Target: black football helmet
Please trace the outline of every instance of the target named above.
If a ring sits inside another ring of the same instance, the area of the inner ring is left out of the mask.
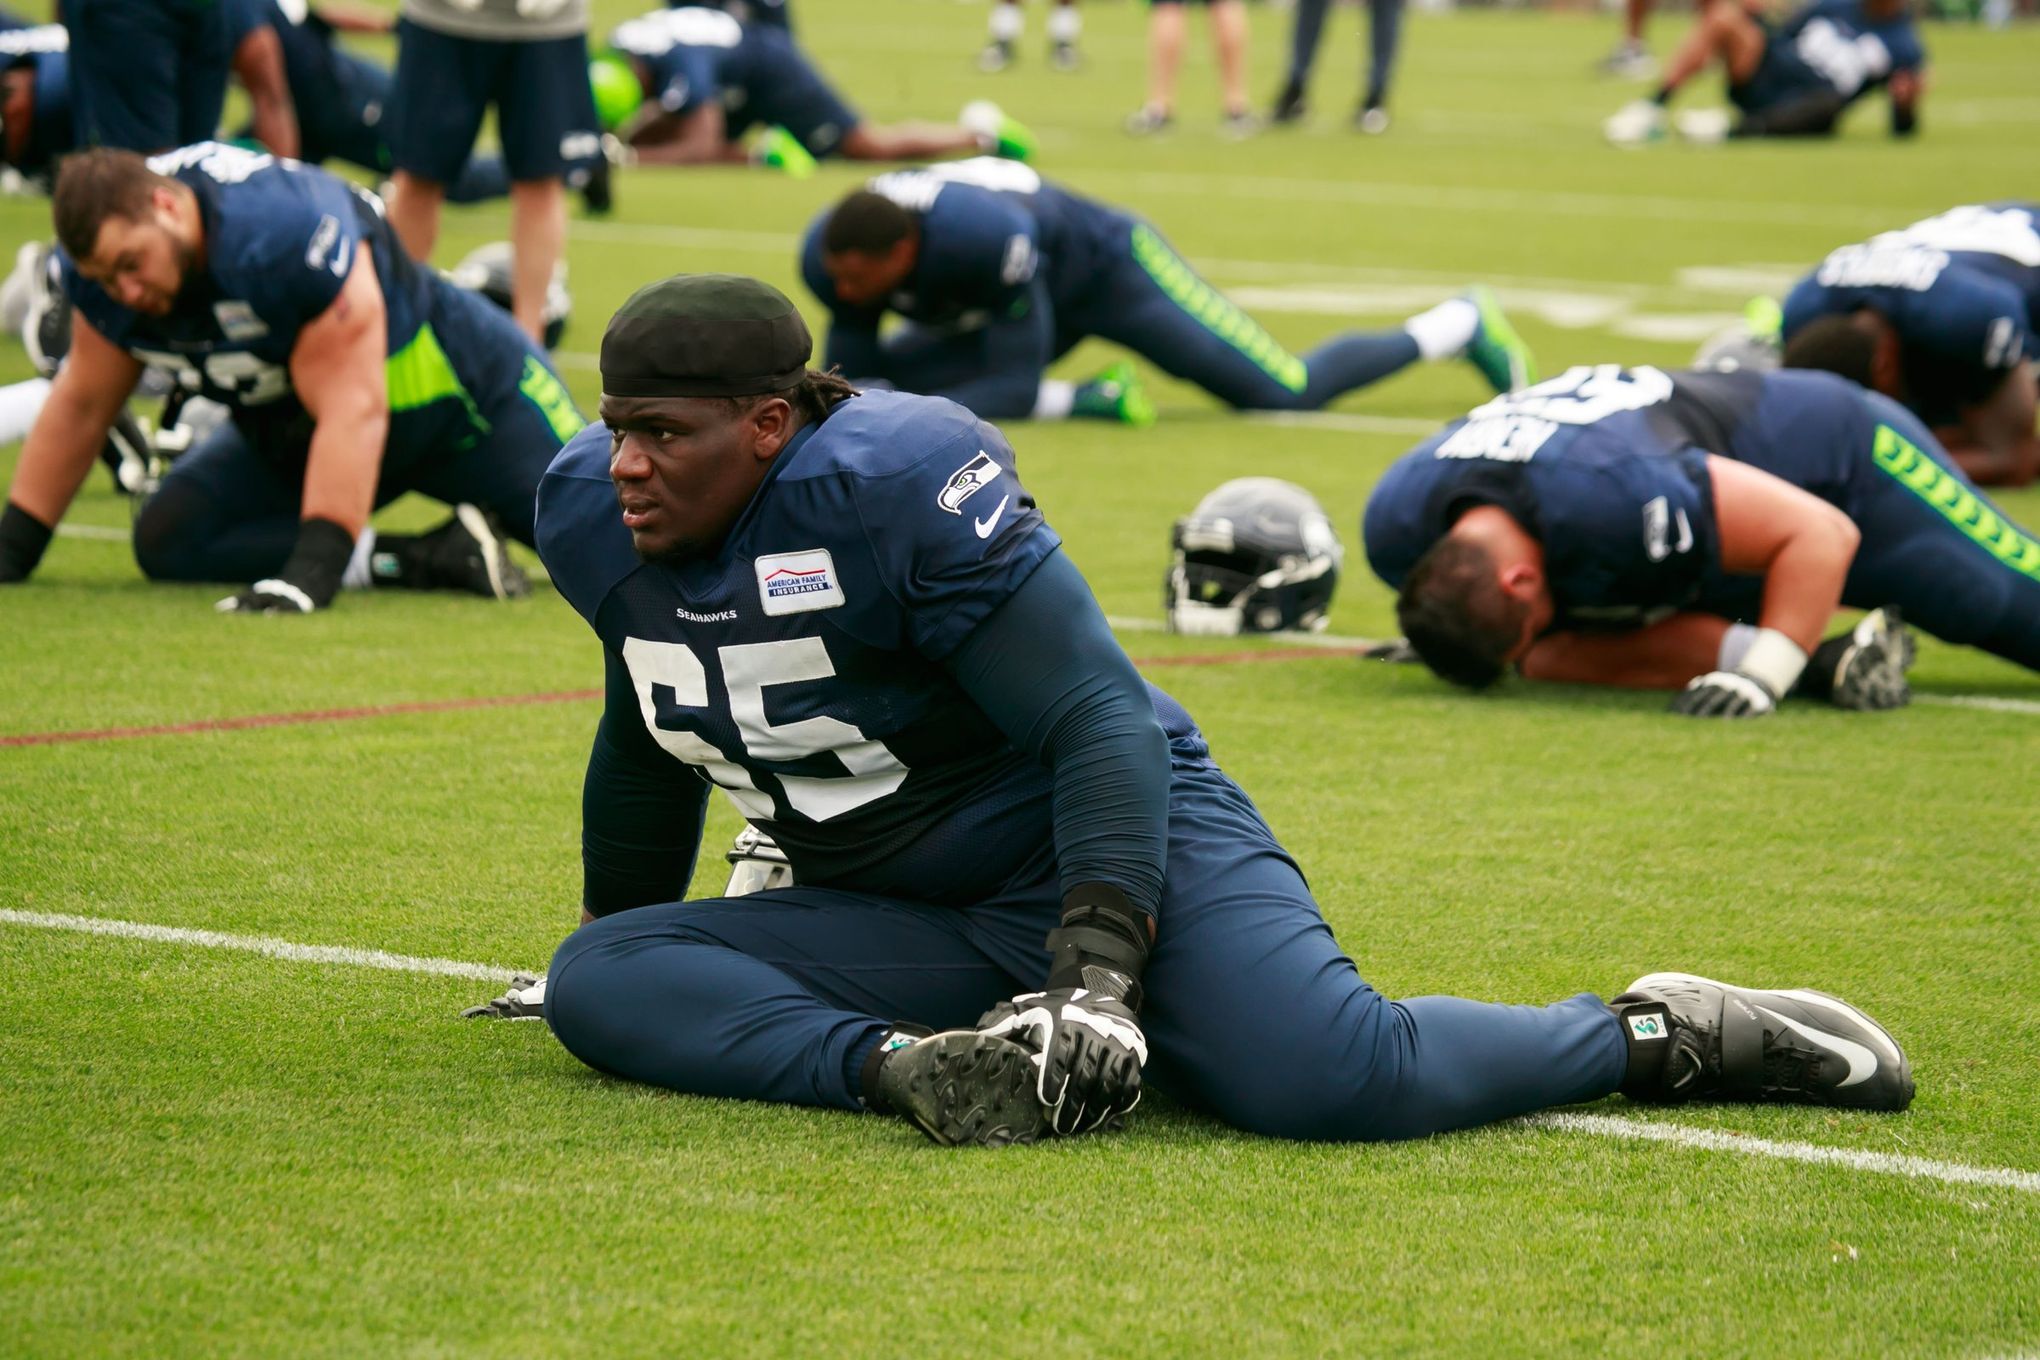
[[[512,308],[512,248],[508,242],[498,241],[479,246],[458,262],[447,274],[458,287],[484,295],[507,312]],[[545,348],[549,350],[556,348],[563,334],[571,312],[571,298],[566,285],[565,264],[556,265],[548,287],[543,311]]]
[[[1344,551],[1329,516],[1311,493],[1293,483],[1264,476],[1229,480],[1203,498],[1190,515],[1176,521],[1172,535],[1173,559],[1166,581],[1165,603],[1170,631],[1189,634],[1236,634],[1245,632],[1320,631],[1326,627]]]

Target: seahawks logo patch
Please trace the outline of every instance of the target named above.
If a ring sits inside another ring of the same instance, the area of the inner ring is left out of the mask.
[[[946,512],[961,515],[964,502],[998,478],[1002,470],[1001,466],[981,449],[974,458],[955,471],[937,497],[938,506]]]

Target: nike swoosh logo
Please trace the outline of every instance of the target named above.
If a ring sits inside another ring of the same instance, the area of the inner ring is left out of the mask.
[[[1759,1005],[1755,1008],[1780,1024],[1810,1040],[1837,1053],[1848,1062],[1849,1074],[1837,1087],[1847,1087],[1866,1080],[1876,1072],[1878,1065],[1877,1056],[1866,1046],[1788,1018],[1769,1008]]]
[[[1688,518],[1683,510],[1675,512],[1679,531],[1679,541],[1674,551],[1683,554],[1693,546],[1694,538]]]
[[[973,521],[976,534],[981,539],[987,539],[1010,501],[1010,495],[1003,497],[990,516]]]

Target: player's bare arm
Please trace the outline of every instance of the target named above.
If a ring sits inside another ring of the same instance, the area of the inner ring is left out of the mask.
[[[326,312],[305,329],[291,355],[290,368],[294,389],[315,421],[306,472],[303,517],[328,519],[356,536],[368,522],[388,429],[385,314],[372,256],[358,249],[345,287]]]
[[[94,463],[109,430],[141,375],[142,364],[103,337],[82,313],[73,316],[71,350],[55,379],[48,399],[24,444],[5,511],[11,523],[0,536],[7,549],[0,556],[0,580],[24,580],[39,559],[48,535],[67,510]],[[31,554],[24,534],[38,539]],[[24,514],[32,523],[19,522]]]
[[[301,149],[300,132],[285,67],[281,42],[273,28],[263,25],[250,29],[232,55],[232,69],[248,94],[254,136],[275,155],[296,159]]]
[[[728,140],[725,116],[720,105],[710,102],[681,115],[659,113],[634,130],[628,140],[639,165],[741,164],[750,160],[745,148]]]
[[[1962,410],[1960,423],[1935,430],[1945,448],[1967,475],[1980,485],[2024,486],[2040,477],[2040,431],[2036,431],[2036,419],[2040,419],[2040,365],[2027,358],[2014,367],[1985,401]]]

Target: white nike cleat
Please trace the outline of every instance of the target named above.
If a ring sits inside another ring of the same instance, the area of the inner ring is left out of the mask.
[[[1908,1061],[1892,1037],[1863,1011],[1818,990],[1751,990],[1684,973],[1653,973],[1640,978],[1610,1004],[1622,1022],[1630,1054],[1630,1071],[1622,1089],[1635,1099],[1676,1103],[1694,1099],[1791,1102],[1895,1112],[1905,1109],[1915,1093]]]
[[[1637,100],[1627,105],[1604,121],[1603,132],[1608,141],[1618,146],[1633,147],[1662,140],[1666,134],[1668,119],[1665,108],[1649,100]]]
[[[1726,109],[1718,108],[1682,110],[1672,120],[1680,137],[1689,142],[1704,145],[1719,144],[1728,138],[1732,118]]]

